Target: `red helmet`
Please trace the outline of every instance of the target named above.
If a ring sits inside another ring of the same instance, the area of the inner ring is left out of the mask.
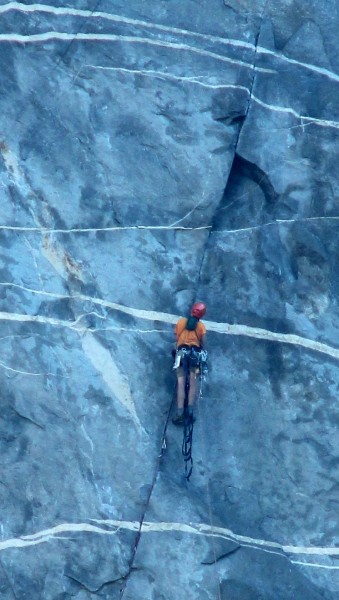
[[[192,307],[191,311],[191,315],[199,319],[204,316],[204,315],[206,312],[206,306],[204,303],[200,302],[196,302]]]

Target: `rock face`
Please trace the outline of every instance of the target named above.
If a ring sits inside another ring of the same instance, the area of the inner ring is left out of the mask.
[[[0,61],[1,305],[1,557],[0,586],[2,599],[154,600],[335,600],[339,594],[338,291],[338,162],[339,4],[335,1],[294,0],[100,1],[40,3],[1,3]],[[193,445],[194,471],[188,484],[183,476],[182,431],[170,423],[175,385],[170,356],[173,325],[195,299],[206,301],[210,374],[198,403]]]

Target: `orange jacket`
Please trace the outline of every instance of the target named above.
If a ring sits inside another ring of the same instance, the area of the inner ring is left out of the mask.
[[[175,330],[176,340],[178,346],[184,345],[195,346],[200,347],[202,339],[206,332],[206,328],[204,324],[200,321],[199,321],[195,330],[193,331],[186,330],[187,318],[180,318],[176,325]]]

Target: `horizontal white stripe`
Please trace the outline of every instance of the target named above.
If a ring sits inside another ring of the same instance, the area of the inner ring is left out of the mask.
[[[29,232],[45,234],[52,233],[60,233],[62,234],[75,233],[118,232],[128,230],[171,230],[176,231],[176,230],[199,231],[209,229],[213,226],[190,227],[178,226],[169,225],[171,226],[124,226],[100,228],[80,228],[60,229],[56,229],[41,227],[28,227],[5,225],[0,225],[0,231],[5,230],[21,232]]]
[[[41,372],[29,372],[21,370],[15,369],[11,367],[0,361],[0,367],[1,367],[6,370],[10,371],[17,374],[29,376],[42,376],[63,377],[68,377],[64,375],[56,375],[55,373],[45,372],[47,373]]]
[[[276,112],[288,114],[300,120],[302,125],[306,126],[312,124],[319,126],[332,128],[339,129],[339,122],[331,120],[317,118],[300,114],[292,108],[275,105],[268,104],[252,94],[251,97],[251,101],[252,101],[266,109]]]
[[[142,44],[182,51],[191,52],[206,57],[238,66],[253,70],[254,64],[231,58],[206,50],[183,44],[133,36],[126,36],[111,34],[78,33],[74,34],[71,33],[50,31],[45,33],[28,35],[16,34],[0,34],[0,42],[8,42],[25,44],[30,43],[46,42],[55,40],[62,41],[82,41],[105,42],[117,42],[133,44]],[[260,72],[269,73],[273,73],[272,69],[263,68],[256,66],[255,70]]]
[[[270,55],[277,59],[311,71],[315,73],[326,77],[336,82],[339,82],[339,74],[333,72],[325,68],[317,66],[313,64],[297,60],[277,52],[268,49],[260,46],[257,46],[256,52],[259,54]]]
[[[10,2],[0,7],[0,14],[5,13],[11,10],[15,10],[27,13],[43,12],[58,16],[76,16],[94,19],[104,19],[109,21],[142,27],[152,29],[178,35],[188,36],[207,41],[245,49],[260,54],[272,56],[277,59],[312,71],[335,81],[339,81],[339,75],[329,70],[310,63],[303,62],[286,56],[276,51],[241,40],[211,35],[194,31],[126,17],[119,15],[104,12],[84,10],[66,7],[57,7],[36,3],[28,5],[17,2]]]
[[[8,12],[10,10],[15,10],[27,13],[39,12],[43,12],[58,16],[76,16],[95,19],[102,19],[118,23],[162,31],[171,34],[188,36],[209,41],[213,43],[219,43],[251,50],[255,51],[255,45],[251,43],[240,40],[233,39],[215,36],[193,31],[141,20],[130,18],[123,16],[105,12],[84,10],[73,8],[56,7],[37,3],[28,5],[17,2],[10,2],[0,7],[0,14]]]
[[[181,532],[185,534],[219,538],[233,541],[244,547],[249,547],[258,551],[272,551],[282,555],[301,555],[331,557],[339,556],[339,547],[320,547],[287,545],[258,538],[254,538],[237,534],[229,529],[201,523],[151,522],[145,522],[141,524],[141,533],[160,533]],[[91,523],[63,523],[36,533],[6,540],[0,542],[0,552],[9,548],[20,548],[57,539],[63,539],[59,534],[78,533],[94,533],[106,535],[114,535],[120,530],[126,530],[138,533],[140,529],[140,521],[133,521],[90,519]],[[305,566],[324,568],[339,568],[328,565],[295,561],[290,561]]]
[[[217,230],[210,232],[214,235],[223,234],[221,233],[231,234],[235,233],[248,232],[258,230],[262,228],[273,226],[288,225],[297,223],[314,222],[325,220],[335,220],[333,221],[339,220],[339,216],[322,216],[318,217],[308,217],[296,219],[279,219],[265,223],[259,224],[259,225],[242,228],[237,229]]]
[[[213,229],[211,225],[196,227],[188,227],[171,225],[167,226],[124,226],[100,228],[80,228],[58,229],[39,227],[12,226],[10,225],[0,225],[0,231],[7,231],[44,234],[68,234],[106,232],[121,232],[133,230],[151,230],[159,231],[163,230],[184,231],[200,231]],[[278,219],[257,225],[235,229],[216,230],[211,232],[212,234],[229,233],[229,234],[253,231],[266,227],[308,222],[339,220],[339,216],[317,216],[313,217],[309,217],[293,219]]]
[[[111,67],[86,64],[82,68],[77,75],[86,67],[88,68],[129,74],[148,77],[172,80],[201,86],[210,89],[233,89],[245,91],[247,95],[250,95],[250,90],[245,86],[229,84],[215,84],[204,82],[203,79],[209,79],[209,76],[194,76],[188,77],[175,75],[167,72],[151,70],[144,70],[132,69],[117,67]]]
[[[325,354],[339,360],[339,349],[332,346],[293,334],[276,333],[263,328],[259,328],[238,324],[230,324],[204,320],[204,322],[208,331],[223,334],[241,336],[284,343],[303,347],[307,349]],[[77,300],[89,302],[127,314],[139,319],[151,321],[159,321],[165,323],[174,324],[178,321],[178,316],[156,311],[150,311],[128,307],[123,305],[93,297],[80,294],[76,294],[71,296],[47,292],[26,287],[11,283],[1,282],[0,286],[4,286],[21,289],[28,292],[52,298]],[[74,321],[67,321],[36,315],[28,315],[17,313],[0,312],[0,321],[3,320],[23,322],[33,322],[55,326],[66,327],[78,331],[85,331],[88,329],[81,325],[81,320],[86,315],[81,315]]]
[[[89,68],[106,70],[108,71],[130,73],[135,75],[152,77],[155,78],[162,78],[172,80],[176,80],[193,85],[199,85],[206,88],[215,89],[240,89],[250,95],[249,89],[244,86],[231,85],[225,84],[210,84],[199,81],[198,76],[194,77],[182,77],[159,71],[146,71],[115,67],[109,67],[94,65],[83,65]],[[263,101],[252,93],[249,100],[268,110],[293,116],[293,117],[301,121],[301,127],[304,126],[314,125],[324,127],[339,129],[339,122],[333,120],[321,119],[303,115],[294,110],[293,108],[270,104]]]

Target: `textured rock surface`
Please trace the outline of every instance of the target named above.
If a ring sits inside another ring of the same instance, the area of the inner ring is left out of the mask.
[[[1,598],[164,600],[180,598],[207,600],[335,600],[339,593],[338,292],[338,41],[339,11],[337,2],[241,0],[93,1],[0,4],[1,118],[0,144],[1,450]],[[166,427],[167,450],[160,451],[174,388],[170,359],[172,325],[195,298],[207,300],[211,372],[198,412],[194,436],[194,471],[189,485],[183,477],[180,430]]]

